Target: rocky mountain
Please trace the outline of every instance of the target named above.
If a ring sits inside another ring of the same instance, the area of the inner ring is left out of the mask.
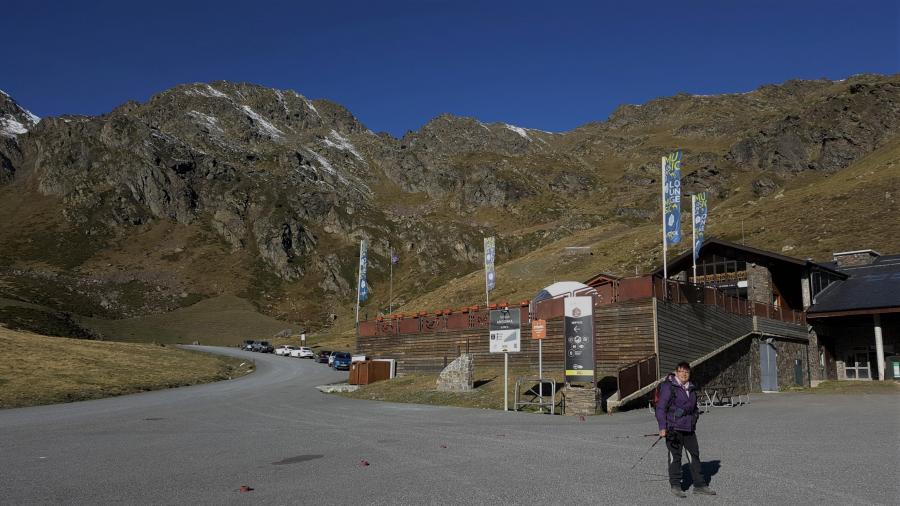
[[[219,82],[182,85],[157,94],[144,103],[129,102],[100,117],[67,116],[38,119],[5,94],[0,94],[0,211],[9,217],[0,226],[0,297],[44,304],[81,314],[112,318],[164,311],[219,293],[237,293],[254,301],[271,314],[316,326],[354,304],[358,242],[370,239],[370,277],[375,287],[372,312],[388,305],[385,284],[390,248],[400,251],[396,291],[402,301],[481,267],[481,237],[498,234],[503,257],[511,259],[590,227],[612,223],[639,224],[657,217],[659,157],[675,148],[683,148],[685,193],[706,189],[724,203],[744,185],[759,199],[802,177],[811,184],[841,170],[895,138],[900,130],[900,76],[859,75],[843,81],[791,81],[741,94],[702,96],[682,94],[618,108],[609,118],[567,132],[553,133],[443,114],[400,138],[368,130],[348,110],[328,100],[310,100],[297,93],[242,83]]]

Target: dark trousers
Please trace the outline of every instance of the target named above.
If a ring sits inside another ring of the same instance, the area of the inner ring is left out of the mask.
[[[696,436],[694,432],[684,432],[669,430],[666,437],[666,445],[669,451],[669,455],[668,470],[670,485],[675,486],[680,486],[682,477],[682,448],[688,451],[689,465],[695,487],[701,487],[707,485],[701,471],[701,467],[698,443]]]

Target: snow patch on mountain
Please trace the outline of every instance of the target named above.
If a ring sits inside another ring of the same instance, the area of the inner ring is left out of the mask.
[[[249,106],[243,105],[241,107],[247,115],[251,118],[258,129],[259,132],[273,139],[278,139],[284,136],[284,133],[263,117],[257,113],[251,108]]]
[[[210,98],[230,98],[226,94],[216,89],[210,85],[205,83],[197,84],[198,88],[192,88],[185,90],[185,94],[196,96],[202,96]]]
[[[532,140],[528,134],[526,130],[520,127],[504,123],[504,127],[516,133],[528,141]]]
[[[224,132],[219,123],[218,118],[194,110],[190,110],[187,114],[200,126],[206,127],[209,132],[212,133],[223,134]]]
[[[327,159],[318,153],[308,148],[307,150],[316,160],[321,168],[330,175],[335,178],[343,184],[360,193],[365,194],[371,194],[372,192],[370,188],[364,183],[356,178],[352,181],[350,180],[337,170],[334,167]]]
[[[28,130],[22,123],[18,121],[10,114],[0,118],[0,135],[14,138],[18,135],[25,134]]]
[[[310,100],[309,100],[304,96],[292,90],[292,92],[297,98],[301,99],[310,110],[314,113],[321,118],[321,116],[315,107]]]
[[[349,152],[359,160],[364,162],[363,158],[351,142],[336,131],[332,129],[322,142],[327,146],[336,149]]]

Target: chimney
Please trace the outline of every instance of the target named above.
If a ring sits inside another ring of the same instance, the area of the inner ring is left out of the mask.
[[[870,265],[881,255],[877,252],[870,249],[862,250],[833,253],[833,259],[837,264],[838,268],[854,267]]]

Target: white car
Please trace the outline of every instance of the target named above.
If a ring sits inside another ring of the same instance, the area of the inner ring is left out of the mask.
[[[290,352],[290,356],[296,358],[314,358],[315,356],[314,352],[310,348],[306,347],[300,347],[295,349]]]
[[[289,345],[281,345],[274,350],[274,354],[281,356],[290,356],[293,351],[297,349],[296,347]]]

